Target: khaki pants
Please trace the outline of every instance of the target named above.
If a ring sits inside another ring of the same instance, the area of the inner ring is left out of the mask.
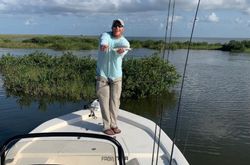
[[[102,129],[106,130],[112,128],[117,127],[117,120],[118,112],[120,104],[120,99],[122,87],[122,80],[121,78],[111,81],[113,80],[108,80],[102,77],[98,77],[97,80],[96,86],[97,94],[99,101],[102,115],[104,128]]]

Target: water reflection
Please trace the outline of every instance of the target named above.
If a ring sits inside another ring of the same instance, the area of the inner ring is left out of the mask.
[[[124,109],[131,112],[145,117],[150,119],[154,121],[158,121],[156,120],[159,119],[160,112],[162,109],[164,114],[166,111],[174,109],[176,105],[176,94],[173,90],[173,92],[163,94],[162,96],[154,96],[146,98],[140,99],[122,99],[121,102],[121,109]]]
[[[75,100],[70,100],[65,98],[61,98],[48,96],[41,97],[37,96],[37,97],[32,96],[23,94],[21,93],[17,93],[7,90],[6,91],[6,97],[15,97],[16,101],[21,110],[22,109],[28,108],[32,106],[32,104],[36,104],[37,106],[37,110],[42,111],[47,111],[48,107],[56,103],[57,104],[61,104],[61,105],[65,104],[69,102],[73,103],[76,102],[85,102],[87,105],[88,101],[83,100],[73,101]]]

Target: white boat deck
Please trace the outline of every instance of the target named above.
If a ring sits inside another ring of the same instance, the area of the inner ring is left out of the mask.
[[[136,158],[140,165],[145,165],[149,164],[151,165],[154,141],[155,125],[153,122],[140,116],[121,110],[120,109],[118,119],[118,125],[122,132],[113,136],[122,146],[124,150],[127,160],[127,164],[129,165],[132,159]],[[70,114],[50,120],[44,123],[31,132],[33,133],[42,132],[72,132],[95,133],[102,134],[102,120],[100,112],[94,112],[97,118],[89,117],[90,111],[88,110],[81,110]],[[158,165],[165,165],[169,164],[169,159],[171,151],[172,143],[171,139],[164,133],[166,132],[161,131],[161,138],[159,150]],[[173,158],[176,159],[172,163],[173,165],[178,163],[179,164],[184,165],[188,164],[185,158],[176,146],[174,152]],[[155,154],[154,161],[156,161],[157,141],[155,144]],[[157,131],[157,136],[159,134]]]
[[[63,136],[60,140],[57,138],[50,138],[46,138],[28,139],[23,139],[17,143],[11,149],[6,156],[6,160],[5,164],[8,165],[54,165],[58,164],[73,165],[80,165],[84,164],[99,165],[116,165],[115,156],[116,151],[114,147],[110,144],[99,141],[91,141],[79,139],[69,138],[63,138]],[[112,161],[105,161],[108,157]]]

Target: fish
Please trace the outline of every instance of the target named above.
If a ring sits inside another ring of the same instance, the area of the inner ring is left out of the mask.
[[[133,49],[126,47],[118,47],[111,49],[114,51],[119,51],[117,50],[122,48],[126,50],[126,51],[131,50]]]

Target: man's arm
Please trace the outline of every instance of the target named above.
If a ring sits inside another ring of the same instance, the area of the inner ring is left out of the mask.
[[[104,52],[107,51],[109,46],[107,45],[100,45],[100,51]]]
[[[108,51],[109,45],[108,46],[108,41],[109,35],[107,33],[103,33],[100,38],[100,51],[104,52],[107,51]]]

